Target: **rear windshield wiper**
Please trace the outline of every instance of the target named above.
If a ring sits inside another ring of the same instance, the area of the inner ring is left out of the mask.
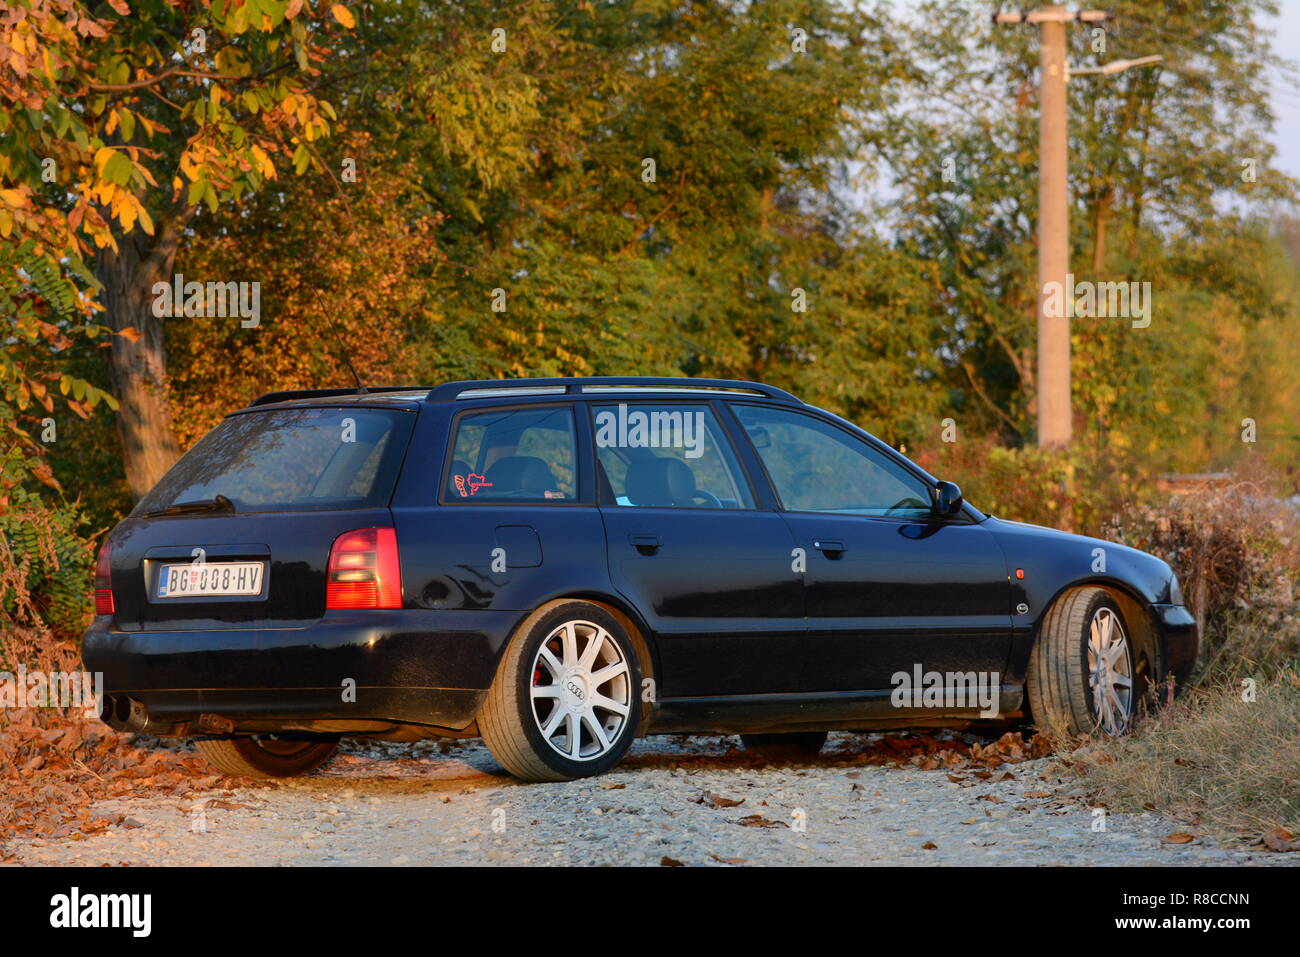
[[[232,501],[223,495],[219,494],[210,499],[178,503],[159,509],[146,512],[143,517],[152,517],[204,512],[236,512],[235,506]]]

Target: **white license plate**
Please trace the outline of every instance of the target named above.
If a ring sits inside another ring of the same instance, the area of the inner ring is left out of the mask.
[[[265,569],[263,562],[206,562],[201,564],[188,563],[163,565],[160,572],[156,597],[160,599],[208,596],[248,596],[261,594]]]

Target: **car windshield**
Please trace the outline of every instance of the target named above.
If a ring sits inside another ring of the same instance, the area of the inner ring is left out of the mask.
[[[348,509],[384,506],[390,497],[415,417],[410,413],[392,409],[311,408],[267,410],[236,414],[225,419],[190,450],[138,504],[133,514],[139,516],[181,505],[210,502],[223,495],[237,512]]]

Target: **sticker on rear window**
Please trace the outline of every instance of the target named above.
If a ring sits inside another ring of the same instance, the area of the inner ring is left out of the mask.
[[[470,472],[467,476],[458,474],[454,476],[454,484],[461,497],[471,497],[482,487],[492,487],[493,483],[487,482],[485,476]]]

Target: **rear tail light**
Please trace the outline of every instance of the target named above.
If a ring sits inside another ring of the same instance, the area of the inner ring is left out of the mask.
[[[376,609],[401,607],[400,568],[395,528],[375,527],[345,532],[336,539],[332,547],[328,567],[326,609]]]
[[[96,615],[111,615],[115,613],[111,576],[111,563],[112,545],[107,539],[99,551],[95,566],[95,601]]]

